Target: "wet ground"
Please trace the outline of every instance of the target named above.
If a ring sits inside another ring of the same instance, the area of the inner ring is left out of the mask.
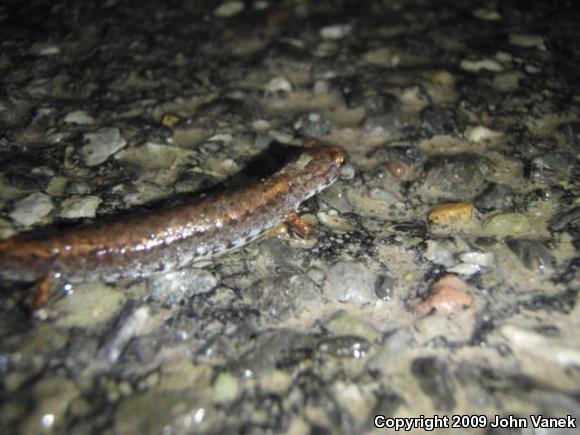
[[[75,285],[71,296],[53,301],[41,315],[30,316],[30,284],[2,282],[0,314],[1,433],[109,433],[114,434],[253,433],[319,434],[385,432],[372,426],[374,417],[483,416],[458,423],[480,425],[457,433],[565,433],[560,429],[532,429],[530,415],[580,418],[580,256],[579,160],[580,152],[580,39],[572,1],[552,2],[308,1],[144,2],[11,2],[0,4],[0,238],[33,229],[80,225],[147,208],[164,207],[179,198],[232,183],[256,156],[266,157],[278,145],[300,145],[308,136],[342,146],[349,157],[338,182],[301,206],[300,215],[317,226],[316,236],[303,239],[287,228],[228,255],[145,280]],[[495,415],[527,418],[528,429],[491,428]]]

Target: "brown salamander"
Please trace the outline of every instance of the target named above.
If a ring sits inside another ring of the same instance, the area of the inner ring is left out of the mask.
[[[199,259],[209,258],[240,247],[256,239],[282,221],[289,220],[299,227],[301,223],[294,214],[302,202],[324,189],[336,180],[344,160],[344,153],[339,147],[323,145],[314,140],[308,140],[298,158],[287,164],[278,172],[256,184],[245,187],[233,192],[199,199],[176,208],[161,210],[68,230],[41,238],[30,238],[25,234],[0,242],[0,275],[10,280],[27,281],[39,281],[35,306],[45,304],[52,277],[71,283],[101,279],[109,281],[140,278],[155,273],[174,270]]]

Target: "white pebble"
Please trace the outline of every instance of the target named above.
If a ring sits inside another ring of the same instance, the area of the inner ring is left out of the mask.
[[[503,66],[495,60],[490,59],[472,60],[465,59],[461,61],[460,66],[463,70],[471,72],[478,72],[482,70],[485,70],[493,72],[500,72],[504,70]]]
[[[465,252],[459,255],[459,259],[464,263],[475,264],[484,267],[492,267],[494,260],[494,254],[485,252],[478,252],[472,251],[474,252]]]
[[[292,86],[290,82],[286,78],[282,77],[275,77],[266,84],[265,89],[269,92],[274,93],[279,91],[288,92],[292,92]]]
[[[334,25],[328,26],[322,28],[320,32],[322,38],[329,40],[336,40],[341,39],[345,36],[351,31],[352,27],[351,25]]]
[[[243,2],[239,1],[229,1],[222,3],[219,7],[215,9],[214,14],[216,16],[224,18],[232,17],[238,14],[244,10],[245,6]]]
[[[10,217],[15,221],[22,225],[28,226],[42,221],[47,216],[48,216],[53,209],[53,205],[51,199],[48,195],[41,193],[34,193],[17,202],[14,209],[10,214]]]
[[[107,127],[109,128],[103,128],[95,132],[85,134],[83,138],[89,143],[81,148],[81,153],[87,166],[94,166],[104,162],[112,155],[124,147],[127,143],[120,133],[118,128]]]

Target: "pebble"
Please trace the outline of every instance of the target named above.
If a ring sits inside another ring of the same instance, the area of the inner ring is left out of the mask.
[[[486,127],[482,126],[473,126],[465,129],[464,135],[469,142],[478,143],[487,142],[501,137],[502,133],[494,131]]]
[[[56,176],[51,179],[46,188],[47,193],[52,196],[62,196],[65,192],[66,187],[69,181],[69,179],[65,177],[61,176]]]
[[[461,310],[465,307],[472,305],[473,301],[467,289],[466,285],[461,279],[454,275],[448,273],[433,284],[427,297],[422,302],[415,304],[414,309],[415,313],[419,315],[426,315],[434,309],[437,314],[449,314]]]
[[[512,209],[515,201],[513,191],[509,186],[501,184],[490,183],[486,188],[476,199],[474,203],[477,208],[483,211],[499,210],[504,211]]]
[[[202,269],[197,269],[187,268],[187,269],[166,273],[153,275],[149,278],[148,287],[151,298],[156,301],[165,304],[170,305],[183,303],[195,295],[205,293],[214,289],[217,284],[217,280],[214,275],[207,271]]]
[[[479,19],[486,21],[497,21],[501,19],[501,16],[496,10],[492,9],[478,8],[473,11],[473,16]]]
[[[286,78],[282,77],[275,77],[268,82],[265,86],[265,90],[271,93],[282,92],[292,92],[292,86],[290,82]]]
[[[379,275],[375,285],[375,290],[376,296],[380,299],[384,301],[389,301],[393,297],[394,291],[398,283],[397,279],[389,274],[383,274]]]
[[[32,391],[28,392],[31,403],[34,403],[33,411],[28,413],[28,417],[21,422],[20,427],[21,433],[51,433],[63,429],[63,425],[68,408],[71,402],[80,394],[74,383],[62,376],[56,375],[42,379],[33,386]]]
[[[322,115],[318,113],[311,113],[301,117],[296,121],[294,125],[294,129],[302,133],[303,136],[308,137],[314,137],[319,138],[326,135],[330,132],[332,127],[329,121]]]
[[[324,27],[320,30],[320,34],[323,39],[332,40],[338,40],[343,38],[350,33],[352,29],[351,25],[345,24],[347,25],[333,25]]]
[[[340,310],[333,313],[324,323],[324,328],[336,336],[356,336],[361,337],[371,342],[378,338],[380,335],[373,327],[362,319],[344,310]]]
[[[108,127],[91,133],[87,133],[82,137],[89,143],[81,148],[81,153],[87,166],[95,166],[104,162],[112,155],[124,147],[127,142],[122,136],[118,128]]]
[[[65,116],[63,120],[65,123],[83,125],[92,125],[95,121],[93,117],[86,112],[81,110],[70,112]]]
[[[517,213],[500,213],[487,218],[483,226],[484,233],[489,236],[494,236],[503,237],[515,234],[519,234],[527,232],[529,229],[529,222],[527,216]]]
[[[56,320],[57,325],[70,328],[75,327],[91,330],[103,325],[117,314],[126,298],[123,292],[116,290],[97,281],[94,283],[81,285],[76,283],[73,287],[73,293],[58,303],[59,316]]]
[[[15,205],[13,210],[9,215],[13,220],[22,225],[28,226],[45,221],[45,218],[50,214],[54,207],[51,199],[48,195],[41,193],[34,193],[18,201]]]
[[[214,15],[218,17],[225,18],[233,17],[243,11],[245,7],[244,3],[240,1],[227,1],[223,3],[218,7],[214,11]]]
[[[520,80],[524,79],[525,75],[519,71],[508,71],[496,75],[493,80],[493,87],[501,92],[508,92],[517,90],[519,87]]]
[[[403,162],[399,160],[392,159],[387,162],[385,166],[390,175],[394,178],[398,180],[402,180],[407,181],[412,178],[411,172],[412,172],[411,168]]]
[[[557,152],[550,152],[532,159],[530,165],[530,179],[537,183],[544,183],[550,185],[556,185],[566,182],[570,176],[573,170],[575,162],[574,157],[567,153]]]
[[[475,274],[481,271],[481,266],[474,264],[465,263],[461,263],[448,268],[447,267],[447,272],[454,273],[459,275],[470,276]]]
[[[361,263],[341,261],[333,265],[329,270],[327,274],[327,282],[334,297],[341,302],[349,302],[357,304],[373,303],[376,299],[375,291],[376,275],[370,271]]]
[[[517,239],[511,238],[507,240],[507,244],[511,251],[516,254],[525,267],[531,270],[543,273],[554,268],[556,261],[554,256],[542,241],[535,240]]]
[[[11,222],[5,219],[0,218],[0,240],[9,238],[9,237],[13,236],[16,232],[15,228]]]
[[[129,341],[135,337],[140,335],[151,316],[150,309],[148,306],[141,306],[130,310],[124,317],[120,323],[112,332],[110,336],[104,343],[98,352],[98,356],[106,360],[108,363],[113,364],[118,360]]]
[[[480,193],[486,184],[486,178],[492,171],[492,165],[487,159],[473,154],[459,154],[454,156],[432,157],[426,162],[426,175],[419,189],[421,196],[432,197],[439,199],[447,199],[453,201],[462,200],[467,201]]]
[[[342,166],[340,175],[340,179],[346,181],[351,180],[355,177],[356,173],[355,169],[354,168],[350,163],[347,163]]]
[[[452,267],[456,263],[453,252],[441,243],[433,240],[427,240],[426,244],[426,248],[424,254],[423,254],[426,259],[436,264],[439,264],[448,267]]]
[[[543,37],[539,35],[523,34],[509,34],[509,43],[513,45],[525,48],[536,48],[545,52],[546,48]]]
[[[580,206],[579,206],[560,214],[556,215],[553,219],[551,223],[551,229],[554,231],[561,231],[567,228],[571,224],[580,219]]]
[[[463,59],[460,64],[460,68],[466,71],[471,72],[479,72],[483,70],[487,71],[496,72],[501,72],[505,69],[500,63],[492,59],[487,59],[473,60]]]
[[[426,131],[432,135],[446,134],[454,133],[457,127],[456,114],[453,108],[434,106],[429,106],[421,112],[422,126]]]
[[[87,196],[68,198],[62,202],[61,207],[60,217],[67,219],[90,218],[94,218],[99,205],[102,201],[100,197],[92,195]]]
[[[370,198],[385,202],[393,202],[397,199],[396,195],[392,193],[376,187],[370,189],[369,194]]]
[[[506,324],[500,328],[500,333],[505,337],[512,348],[521,357],[525,357],[528,362],[532,363],[533,359],[548,360],[562,367],[578,367],[580,364],[580,351],[576,342],[548,337],[537,332],[514,325],[510,324]],[[530,364],[531,367],[535,367],[535,364]]]
[[[214,402],[221,404],[225,404],[230,403],[236,399],[241,391],[241,387],[238,378],[231,373],[227,372],[221,372],[217,377],[215,381],[213,386],[214,394]]]
[[[428,219],[430,223],[440,225],[463,225],[469,223],[472,218],[474,206],[469,203],[449,203],[435,206],[430,211],[428,215]]]
[[[461,253],[458,257],[461,261],[465,263],[477,265],[483,267],[491,267],[494,262],[494,254],[489,252],[479,252],[473,251],[471,252],[467,252]]]

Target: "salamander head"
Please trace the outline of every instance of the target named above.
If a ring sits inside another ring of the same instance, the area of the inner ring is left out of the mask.
[[[324,145],[315,139],[308,139],[303,147],[309,149],[308,154],[318,161],[331,162],[339,168],[341,167],[344,162],[345,158],[344,151],[340,147],[329,145]]]
[[[304,146],[305,150],[302,159],[304,164],[303,169],[303,178],[306,185],[306,189],[311,195],[319,192],[330,185],[337,179],[345,159],[344,151],[339,147],[331,145],[324,145],[313,139],[309,139]]]

